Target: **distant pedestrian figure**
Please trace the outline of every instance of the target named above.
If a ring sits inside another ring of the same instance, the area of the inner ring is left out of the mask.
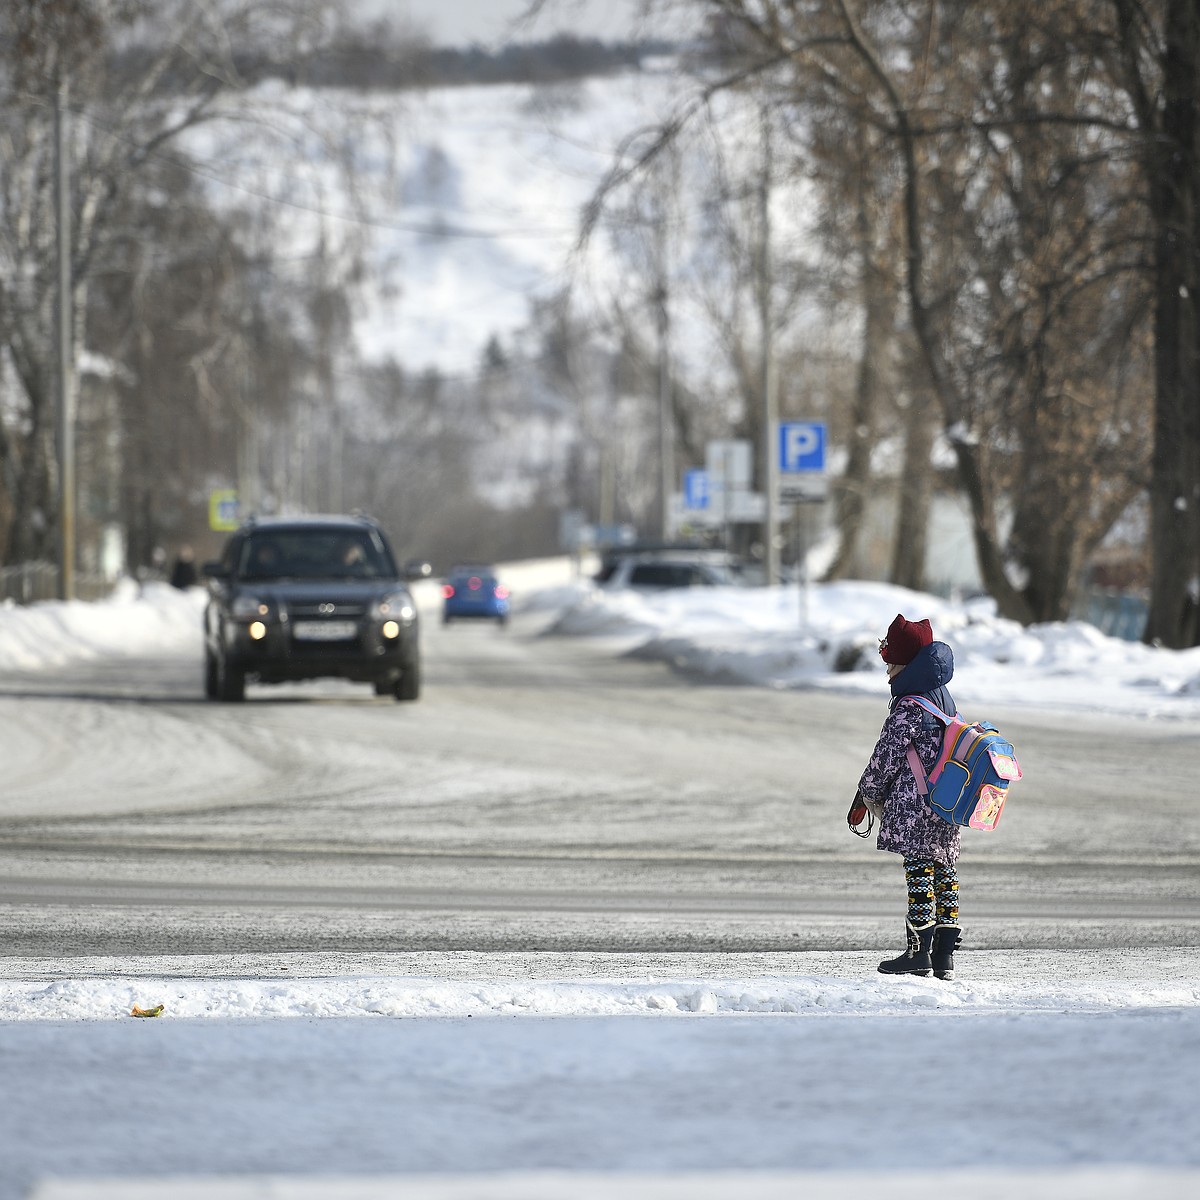
[[[960,942],[957,863],[960,845],[960,828],[936,815],[920,792],[907,756],[913,748],[928,775],[940,755],[944,726],[917,704],[904,702],[910,696],[923,696],[951,715],[957,708],[946,686],[953,674],[953,653],[948,645],[934,640],[929,620],[913,622],[897,614],[878,650],[886,666],[892,694],[889,714],[858,786],[858,795],[879,818],[878,848],[903,856],[908,894],[905,953],[879,964],[879,972],[953,978],[953,952]]]
[[[169,581],[172,587],[183,590],[195,585],[198,579],[197,571],[194,561],[194,553],[191,547],[185,544],[181,546],[172,568]]]

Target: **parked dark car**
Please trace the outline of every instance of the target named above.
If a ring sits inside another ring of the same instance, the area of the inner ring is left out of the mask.
[[[701,587],[749,586],[761,582],[761,566],[744,560],[726,550],[697,544],[674,542],[660,543],[640,542],[607,547],[602,551],[599,569],[593,578],[596,583],[608,589],[631,588],[649,590]]]
[[[597,577],[597,582],[607,589],[629,588],[651,590],[705,587],[739,586],[740,581],[727,564],[726,556],[718,552],[692,551],[666,551],[624,555],[618,558]]]
[[[421,688],[417,609],[381,528],[370,518],[354,516],[310,516],[252,520],[231,536],[219,561],[205,565],[210,597],[205,611],[205,690],[209,699],[243,701],[248,677],[264,684],[329,677],[372,683],[378,695],[392,695],[400,701],[417,700]]]
[[[501,625],[507,624],[510,610],[509,590],[497,579],[492,567],[481,565],[465,565],[452,568],[443,584],[443,623],[447,624],[458,618],[477,618],[494,619]]]

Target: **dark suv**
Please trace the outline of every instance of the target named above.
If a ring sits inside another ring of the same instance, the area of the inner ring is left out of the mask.
[[[417,614],[413,599],[380,528],[371,519],[353,516],[254,519],[232,535],[219,562],[205,564],[210,596],[205,612],[205,687],[209,699],[243,701],[247,676],[265,684],[332,676],[374,684],[376,693],[407,702],[419,698],[420,680]]]

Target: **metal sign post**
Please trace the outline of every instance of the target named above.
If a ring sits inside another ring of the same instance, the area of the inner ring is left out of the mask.
[[[780,502],[800,504],[796,526],[796,547],[799,582],[798,604],[800,626],[805,629],[808,625],[809,587],[807,559],[810,537],[808,510],[810,504],[826,502],[828,495],[828,479],[826,473],[826,425],[822,422],[783,422],[778,430],[779,496]]]

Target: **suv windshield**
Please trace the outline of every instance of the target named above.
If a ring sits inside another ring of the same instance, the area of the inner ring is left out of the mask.
[[[250,535],[242,545],[236,567],[237,577],[247,580],[301,579],[393,579],[398,575],[385,547],[368,530],[346,529],[309,529],[266,530]]]

